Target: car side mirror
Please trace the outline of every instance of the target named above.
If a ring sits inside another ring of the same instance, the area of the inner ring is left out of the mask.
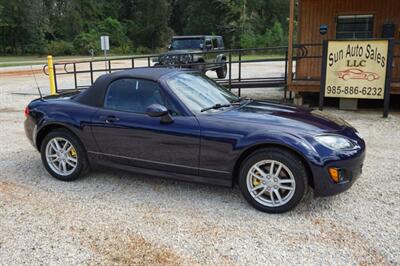
[[[168,109],[164,106],[159,104],[152,104],[146,108],[146,114],[150,116],[151,117],[161,117],[161,123],[171,123],[173,120],[169,113]]]
[[[171,50],[172,46],[170,43],[167,47],[168,50]]]

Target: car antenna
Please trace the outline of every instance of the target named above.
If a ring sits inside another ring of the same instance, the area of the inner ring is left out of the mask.
[[[36,76],[33,69],[32,65],[30,66],[31,68],[32,74],[34,78],[37,89],[40,96],[40,98],[43,102],[44,101],[40,88],[37,81]]]

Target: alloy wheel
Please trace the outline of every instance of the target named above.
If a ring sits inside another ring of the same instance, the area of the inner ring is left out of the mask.
[[[63,176],[67,176],[73,173],[77,167],[78,163],[78,158],[77,153],[74,147],[71,142],[64,138],[60,137],[55,137],[47,143],[45,152],[46,160],[50,168],[57,174]]]
[[[296,184],[292,171],[284,164],[275,160],[262,160],[250,167],[246,178],[247,188],[250,194],[256,201],[265,206],[270,207],[279,207],[284,205],[292,199],[296,188]]]

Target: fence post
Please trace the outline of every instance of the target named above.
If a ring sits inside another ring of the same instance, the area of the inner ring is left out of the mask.
[[[390,99],[390,93],[392,77],[393,66],[394,52],[394,41],[389,39],[388,48],[387,64],[386,67],[387,67],[386,71],[385,84],[384,99],[384,103],[383,118],[387,118],[389,113]]]
[[[285,71],[284,78],[285,82],[284,91],[284,102],[288,101],[287,100],[287,90],[288,86],[287,79],[287,75],[288,71],[287,73],[288,68],[287,70],[288,60],[288,50],[285,50]]]
[[[77,78],[76,67],[76,63],[73,63],[74,77],[74,81],[75,89],[77,89],[78,88],[77,83]]]
[[[48,72],[49,76],[50,88],[50,93],[51,95],[55,95],[56,93],[55,83],[54,76],[54,69],[53,60],[51,55],[48,55],[47,58]]]
[[[238,79],[240,85],[241,79],[241,49],[239,49],[239,60]],[[238,91],[238,95],[240,98],[241,94],[241,87],[239,87]]]
[[[231,64],[232,58],[231,51],[229,51],[229,90],[231,90],[231,83],[232,79],[231,74]]]
[[[93,73],[93,65],[91,60],[90,63],[90,74],[91,80],[91,84],[92,86],[94,82]]]

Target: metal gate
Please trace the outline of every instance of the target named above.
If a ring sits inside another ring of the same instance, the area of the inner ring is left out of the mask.
[[[229,89],[237,89],[239,97],[242,89],[251,88],[261,88],[284,87],[284,100],[286,100],[288,95],[287,86],[287,76],[288,53],[287,46],[278,46],[276,47],[220,50],[190,53],[191,56],[217,56],[217,54],[223,54],[226,60],[227,74],[226,78],[220,79],[211,75],[218,83]],[[154,59],[159,58],[160,54],[127,57],[118,57],[118,58],[57,62],[53,63],[54,78],[56,91],[58,93],[67,91],[87,88],[93,84],[98,76],[107,73],[139,67],[155,67]],[[211,63],[176,63],[162,66],[166,67],[210,67],[210,65],[217,67],[219,63],[213,62]],[[308,45],[295,45],[294,60],[308,57]],[[48,67],[46,64],[43,68],[44,73],[47,74]],[[189,55],[188,54],[173,54],[177,56]]]

